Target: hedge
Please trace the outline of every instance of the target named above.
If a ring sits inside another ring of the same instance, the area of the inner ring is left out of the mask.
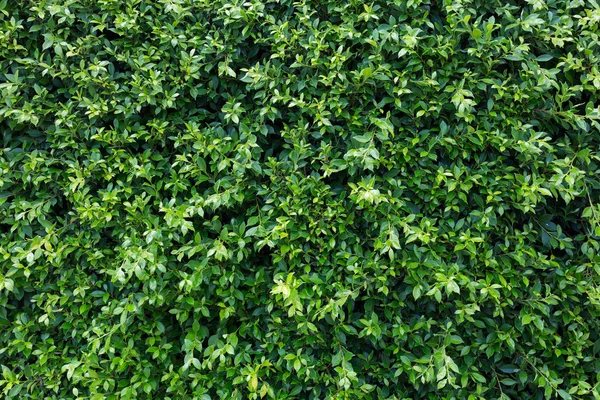
[[[596,0],[330,0],[0,0],[0,396],[9,399],[600,399],[600,6]]]

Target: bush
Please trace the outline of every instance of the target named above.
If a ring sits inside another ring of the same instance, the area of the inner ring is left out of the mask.
[[[4,0],[0,2],[0,124],[3,138],[0,153],[0,390],[7,399],[525,399],[600,399],[600,71],[600,6],[593,0],[420,0],[370,1],[249,0],[236,2],[189,0]]]

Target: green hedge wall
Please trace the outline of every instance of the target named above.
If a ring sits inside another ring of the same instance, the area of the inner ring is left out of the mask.
[[[331,0],[0,0],[0,398],[18,399],[600,399],[600,6],[596,0]]]

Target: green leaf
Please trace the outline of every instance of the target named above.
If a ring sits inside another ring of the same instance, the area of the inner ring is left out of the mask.
[[[546,62],[554,58],[553,57],[551,54],[545,54],[537,57],[537,61],[540,62]]]
[[[558,392],[559,395],[562,399],[567,400],[568,400],[572,399],[572,396],[567,392],[565,390],[559,389]]]

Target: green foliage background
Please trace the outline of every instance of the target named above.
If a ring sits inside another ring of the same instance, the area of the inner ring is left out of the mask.
[[[600,304],[600,6],[594,0],[417,0],[371,1],[261,0],[235,1],[183,0],[2,0],[0,4],[0,389],[6,399],[533,399],[600,399]]]

